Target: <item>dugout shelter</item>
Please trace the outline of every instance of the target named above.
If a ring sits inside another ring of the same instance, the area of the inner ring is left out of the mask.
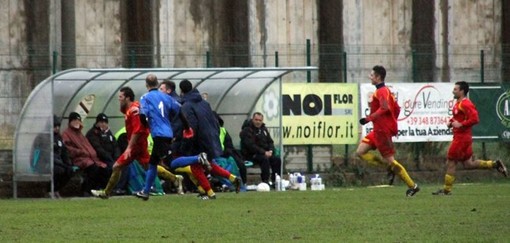
[[[225,121],[225,126],[231,134],[235,144],[239,144],[238,134],[244,120],[251,116],[254,111],[262,111],[265,115],[265,123],[271,130],[276,145],[282,146],[280,137],[281,125],[281,86],[283,81],[296,82],[302,82],[307,73],[318,70],[316,67],[283,67],[281,68],[204,68],[110,69],[70,69],[55,74],[38,84],[27,98],[17,124],[13,152],[13,197],[18,198],[17,183],[23,181],[32,181],[51,182],[51,191],[53,192],[52,174],[40,173],[34,169],[34,164],[41,159],[34,156],[33,145],[34,139],[40,134],[47,134],[50,139],[42,150],[46,149],[50,153],[37,153],[50,155],[51,167],[53,167],[52,150],[53,113],[62,118],[61,127],[61,133],[67,128],[69,113],[74,111],[81,114],[84,126],[83,131],[84,135],[93,125],[97,114],[104,113],[108,115],[110,128],[114,133],[124,126],[124,117],[119,109],[118,92],[121,87],[128,86],[134,90],[136,101],[147,91],[145,85],[145,77],[150,73],[155,74],[159,80],[170,80],[176,82],[176,90],[180,95],[179,82],[184,79],[190,80],[193,84],[207,99],[211,106]]]

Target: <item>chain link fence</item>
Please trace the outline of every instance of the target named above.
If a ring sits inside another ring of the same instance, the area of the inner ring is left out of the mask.
[[[319,66],[319,73],[288,75],[288,81],[333,82],[352,82],[356,83],[369,82],[368,75],[373,65],[384,65],[388,72],[386,82],[453,82],[459,80],[474,82],[499,83],[510,78],[504,74],[504,59],[510,59],[502,54],[502,46],[450,46],[446,48],[439,46],[425,46],[416,47],[397,45],[345,45],[335,44],[323,45],[311,44],[308,40],[303,44],[278,44],[252,45],[224,43],[216,48],[206,44],[186,44],[164,43],[158,45],[129,43],[124,45],[112,45],[99,44],[78,46],[65,44],[52,48],[45,45],[30,44],[25,46],[19,45],[15,48],[4,46],[0,49],[0,78],[0,100],[3,104],[0,110],[0,149],[11,149],[16,122],[25,100],[36,85],[53,73],[73,68],[168,68],[239,67],[266,67]]]

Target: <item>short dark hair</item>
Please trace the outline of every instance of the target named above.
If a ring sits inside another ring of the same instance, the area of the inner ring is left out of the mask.
[[[192,89],[192,83],[187,79],[182,80],[179,84],[179,86],[181,90],[181,92],[185,94],[191,91]]]
[[[252,116],[253,119],[256,115],[264,117],[264,115],[260,112],[254,112]]]
[[[378,75],[381,79],[383,81],[385,80],[386,72],[385,68],[384,67],[380,65],[375,65],[377,66],[374,66],[372,70],[374,71],[374,73]]]
[[[146,78],[146,82],[147,86],[152,87],[158,87],[158,81],[157,76],[153,74],[148,74]]]
[[[464,94],[466,97],[469,91],[469,84],[465,81],[459,81],[454,84],[457,85],[458,85],[460,90],[463,90],[464,92]]]
[[[129,101],[133,101],[135,100],[135,96],[134,92],[130,87],[126,86],[124,87],[122,87],[119,91],[123,93],[125,97],[126,97],[131,100]]]
[[[164,80],[159,84],[160,86],[165,85],[166,90],[167,89],[172,89],[170,90],[175,91],[176,87],[176,86],[175,82],[165,79],[166,80]]]

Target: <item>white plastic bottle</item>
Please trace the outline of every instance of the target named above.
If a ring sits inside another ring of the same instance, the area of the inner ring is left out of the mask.
[[[292,189],[296,189],[296,179],[294,175],[295,174],[290,173],[289,176],[289,181],[291,191]]]
[[[282,187],[281,183],[281,179],[280,174],[279,176],[276,172],[275,177],[275,187],[276,191],[281,191],[281,187]]]

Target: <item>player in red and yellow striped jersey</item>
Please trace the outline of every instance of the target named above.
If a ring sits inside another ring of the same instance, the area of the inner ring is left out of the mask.
[[[455,177],[456,165],[460,163],[467,169],[496,169],[505,176],[508,176],[507,169],[501,160],[473,160],[472,139],[472,127],[480,122],[477,110],[475,106],[467,97],[469,90],[469,85],[464,81],[455,82],[453,93],[456,102],[452,110],[453,116],[450,120],[447,126],[453,129],[453,139],[449,148],[447,156],[447,168],[444,180],[444,188],[432,193],[435,195],[450,195]]]
[[[369,122],[373,122],[373,130],[365,137],[361,141],[357,149],[357,155],[362,159],[372,164],[378,164],[390,166],[390,169],[404,181],[409,188],[406,192],[406,196],[414,196],[420,190],[417,184],[411,179],[406,170],[394,157],[395,152],[392,137],[396,135],[398,131],[397,119],[400,112],[400,108],[388,87],[386,87],[384,81],[386,74],[385,68],[381,66],[374,66],[369,76],[372,84],[376,86],[376,90],[372,97],[370,105],[370,115],[360,119],[360,124],[364,125]],[[383,158],[381,159],[368,151],[378,149]]]
[[[113,171],[107,184],[104,190],[91,190],[91,195],[105,199],[108,199],[120,179],[124,167],[128,166],[132,161],[137,160],[145,169],[149,166],[150,156],[148,150],[148,143],[149,129],[142,125],[139,113],[140,105],[138,101],[135,101],[135,96],[133,90],[128,86],[120,88],[118,98],[121,111],[124,115],[128,145],[125,151],[119,156],[113,166]],[[161,166],[157,166],[157,172],[158,176],[170,181],[175,182],[178,186],[178,191],[182,193],[182,176],[173,174]]]

